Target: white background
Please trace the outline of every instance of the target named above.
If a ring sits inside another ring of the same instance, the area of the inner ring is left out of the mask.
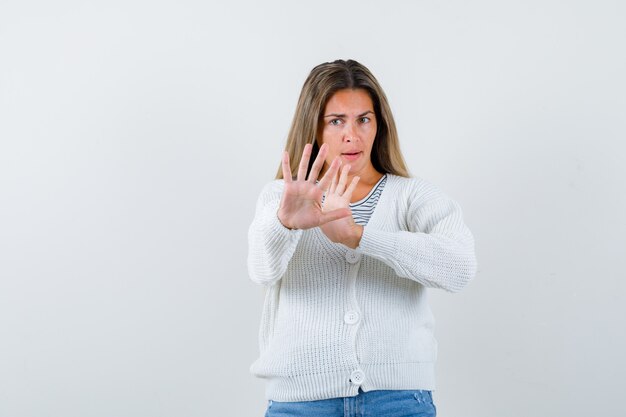
[[[436,400],[440,417],[623,416],[622,393],[625,378],[626,172],[624,165],[626,130],[626,7],[622,1],[527,0],[523,1],[315,1],[233,2],[225,6],[206,1],[166,1],[38,2],[1,0],[0,5],[0,417],[261,416],[265,412],[264,385],[249,374],[248,367],[256,358],[262,290],[246,278],[246,235],[259,190],[275,173],[301,85],[313,65],[339,58],[355,58],[371,68],[387,93],[399,127],[403,151],[413,174],[432,181],[460,203],[475,238],[480,272],[460,295],[431,291],[440,348]]]

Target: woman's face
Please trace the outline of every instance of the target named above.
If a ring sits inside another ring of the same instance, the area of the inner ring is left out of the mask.
[[[325,167],[328,167],[335,157],[339,156],[343,165],[350,164],[350,176],[360,175],[362,178],[376,173],[370,158],[372,148],[376,134],[377,126],[373,103],[367,91],[363,89],[344,89],[336,92],[328,101],[322,115],[321,134],[321,144],[326,143],[328,147]]]

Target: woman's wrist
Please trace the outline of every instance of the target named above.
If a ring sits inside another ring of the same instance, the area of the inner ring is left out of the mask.
[[[363,233],[364,227],[360,225],[355,224],[351,234],[348,236],[344,242],[342,242],[344,245],[349,247],[353,249],[355,249],[359,246]]]

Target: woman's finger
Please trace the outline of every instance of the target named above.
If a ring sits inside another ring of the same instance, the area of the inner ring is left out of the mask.
[[[328,188],[332,180],[335,176],[341,164],[339,157],[335,157],[332,162],[329,168],[324,175],[318,184],[321,189],[326,191]]]
[[[329,190],[329,194],[334,194],[336,189],[337,183],[337,173],[332,177],[331,184]]]
[[[306,181],[306,174],[308,169],[308,165],[311,153],[312,148],[311,144],[307,143],[304,148],[301,159],[298,172],[297,179],[299,181]]]
[[[282,166],[283,178],[285,182],[292,182],[292,177],[289,160],[289,155],[287,151],[284,151],[283,154],[282,162]]]
[[[312,166],[311,170],[307,179],[308,182],[315,183],[319,174],[324,163],[327,152],[327,145],[323,144],[319,149],[317,156]]]
[[[350,165],[345,165],[342,169],[337,186],[337,187],[335,191],[337,194],[341,195],[345,192],[348,175],[350,169]]]
[[[350,200],[355,189],[361,177],[355,176],[352,180],[349,186],[345,192],[343,196],[349,200]]]
[[[349,208],[342,208],[323,213],[320,217],[320,221],[319,225],[322,225],[331,221],[337,220],[346,217],[350,216],[352,214]]]

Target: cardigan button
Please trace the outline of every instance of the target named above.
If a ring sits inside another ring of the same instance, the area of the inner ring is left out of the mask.
[[[346,253],[346,259],[348,263],[354,264],[358,262],[360,260],[361,256],[358,252],[352,250],[348,250]]]
[[[345,313],[344,318],[345,323],[352,325],[357,323],[360,319],[360,315],[358,311],[357,311],[352,310]]]
[[[360,385],[364,382],[365,377],[364,373],[360,370],[357,370],[353,371],[350,378],[350,382],[356,385]]]

